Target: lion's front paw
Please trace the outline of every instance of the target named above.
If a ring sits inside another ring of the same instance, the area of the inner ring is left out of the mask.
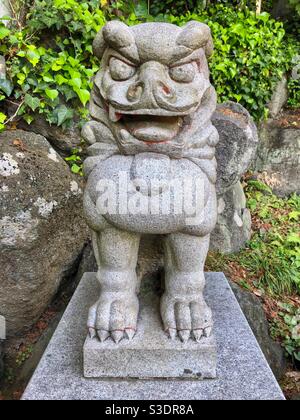
[[[105,341],[110,335],[116,344],[126,336],[130,341],[134,336],[136,331],[139,306],[138,299],[136,295],[113,296],[108,294],[102,294],[98,302],[90,308],[88,320],[88,329],[91,338],[95,338],[97,335],[101,342]]]
[[[208,337],[211,335],[213,326],[212,313],[210,309],[207,305],[202,295],[191,298],[192,297],[177,296],[175,297],[166,293],[165,293],[161,300],[161,314],[165,330],[169,335],[172,340],[178,335],[182,342],[187,342],[190,337],[199,342],[202,337]]]

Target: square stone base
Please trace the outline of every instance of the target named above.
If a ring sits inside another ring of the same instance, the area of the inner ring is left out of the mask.
[[[23,400],[283,400],[284,396],[258,345],[256,340],[223,273],[207,273],[206,278],[207,283],[205,293],[206,301],[212,309],[215,322],[215,333],[217,344],[218,363],[217,368],[217,378],[212,380],[147,379],[86,379],[83,374],[83,347],[86,337],[86,323],[89,307],[96,301],[99,291],[99,285],[94,275],[86,274],[79,285],[23,396]]]
[[[97,338],[91,339],[88,335],[84,347],[84,375],[88,378],[138,378],[142,379],[161,378],[179,378],[212,379],[216,377],[217,359],[215,337],[204,338],[198,343],[189,339],[188,343],[183,343],[177,338],[171,341],[164,332],[159,309],[159,294],[155,292],[155,281],[151,278],[146,278],[143,282],[139,299],[140,303],[140,309],[137,332],[132,341],[124,339],[117,344],[109,337],[103,344]],[[89,273],[91,283],[96,280]]]

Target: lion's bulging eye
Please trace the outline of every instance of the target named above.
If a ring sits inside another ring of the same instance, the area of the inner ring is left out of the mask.
[[[109,65],[110,73],[112,78],[117,81],[122,81],[126,80],[130,78],[135,74],[136,70],[136,68],[114,57],[113,56],[110,60]]]
[[[188,64],[184,64],[174,67],[173,66],[170,70],[170,76],[174,81],[184,83],[189,83],[193,81],[196,73],[195,67],[194,63],[186,63]]]

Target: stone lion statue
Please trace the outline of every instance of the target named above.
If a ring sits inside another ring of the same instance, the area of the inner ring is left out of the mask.
[[[84,200],[84,209],[87,221],[93,233],[93,246],[99,268],[97,276],[101,286],[100,299],[90,309],[88,323],[90,336],[104,341],[110,336],[117,343],[122,339],[132,339],[137,329],[139,306],[136,269],[140,239],[143,234],[161,235],[164,245],[165,269],[165,288],[161,300],[160,310],[164,329],[171,339],[178,337],[181,341],[200,340],[211,335],[213,325],[212,314],[203,297],[203,291],[205,284],[204,265],[209,247],[210,235],[217,221],[216,168],[215,149],[219,139],[218,132],[210,121],[216,108],[216,93],[210,82],[207,58],[212,52],[213,44],[209,27],[201,23],[192,21],[182,28],[166,23],[146,23],[130,27],[119,21],[110,21],[98,34],[93,45],[94,53],[101,61],[101,67],[95,78],[90,104],[91,121],[84,126],[82,135],[90,145],[83,170],[88,178]],[[193,201],[194,205],[186,206],[187,201]],[[188,191],[187,195],[183,195],[182,190]],[[183,188],[180,182],[188,184]]]

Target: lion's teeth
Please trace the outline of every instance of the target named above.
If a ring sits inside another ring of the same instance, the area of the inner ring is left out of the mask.
[[[121,129],[123,130],[120,130],[120,134],[122,141],[126,142],[126,141],[130,140],[130,135],[125,129]]]

